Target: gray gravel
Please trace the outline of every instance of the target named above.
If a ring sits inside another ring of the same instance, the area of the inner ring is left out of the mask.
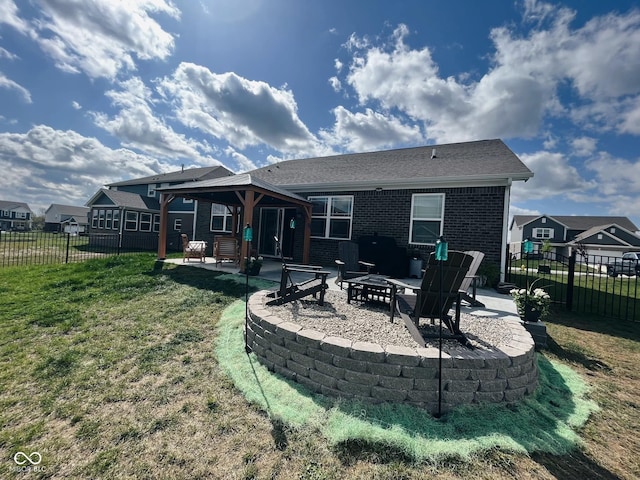
[[[413,348],[417,345],[404,325],[403,320],[396,316],[394,323],[389,322],[389,307],[375,306],[369,303],[353,302],[349,305],[346,301],[346,292],[326,291],[324,306],[319,306],[316,300],[311,297],[279,306],[267,306],[267,308],[280,318],[320,332],[354,341],[360,341],[376,343],[384,346],[389,345],[404,346]],[[463,312],[460,319],[460,329],[476,348],[487,349],[507,345],[512,338],[511,329],[505,328],[507,320],[469,315]],[[421,331],[426,332],[438,333],[438,326],[430,326],[430,319],[421,319]],[[448,340],[443,343],[445,351],[462,346],[456,340]],[[438,347],[438,339],[425,339],[428,346]]]

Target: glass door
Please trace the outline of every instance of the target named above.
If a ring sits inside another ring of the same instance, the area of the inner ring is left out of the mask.
[[[275,241],[274,236],[278,236],[280,239],[282,228],[283,220],[283,209],[279,208],[271,208],[267,207],[260,210],[260,220],[259,243],[258,249],[260,255],[272,257],[279,256]]]

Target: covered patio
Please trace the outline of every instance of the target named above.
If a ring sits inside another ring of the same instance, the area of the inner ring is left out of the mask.
[[[245,236],[239,233],[238,222],[240,218],[244,227],[248,226],[255,230],[254,209],[258,207],[295,208],[303,212],[303,237],[302,262],[308,265],[310,252],[311,222],[311,203],[304,198],[248,174],[240,174],[227,177],[160,188],[156,190],[161,194],[160,201],[160,217],[158,251],[158,259],[162,260],[166,258],[169,205],[175,198],[180,197],[213,204],[225,205],[229,210],[232,216],[231,236],[241,236],[241,257],[250,256],[249,243]],[[241,270],[245,269],[243,262],[241,262]]]

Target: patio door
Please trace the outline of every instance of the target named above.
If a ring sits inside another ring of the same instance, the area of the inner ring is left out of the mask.
[[[291,220],[296,218],[296,209],[292,208],[283,208],[265,207],[260,210],[260,223],[258,251],[260,255],[268,257],[279,257],[280,253],[277,249],[274,236],[277,236],[280,240],[282,245],[283,255],[286,258],[293,258],[294,230],[290,228]]]

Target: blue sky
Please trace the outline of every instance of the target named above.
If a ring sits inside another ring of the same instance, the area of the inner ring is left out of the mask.
[[[5,175],[0,199],[25,201],[37,212],[52,203],[83,205],[103,184],[186,167],[223,164],[237,173],[284,159],[494,138],[501,138],[536,174],[528,183],[517,182],[512,191],[511,214],[626,215],[640,227],[640,4],[636,1],[461,1],[287,0],[0,0],[0,171]]]

